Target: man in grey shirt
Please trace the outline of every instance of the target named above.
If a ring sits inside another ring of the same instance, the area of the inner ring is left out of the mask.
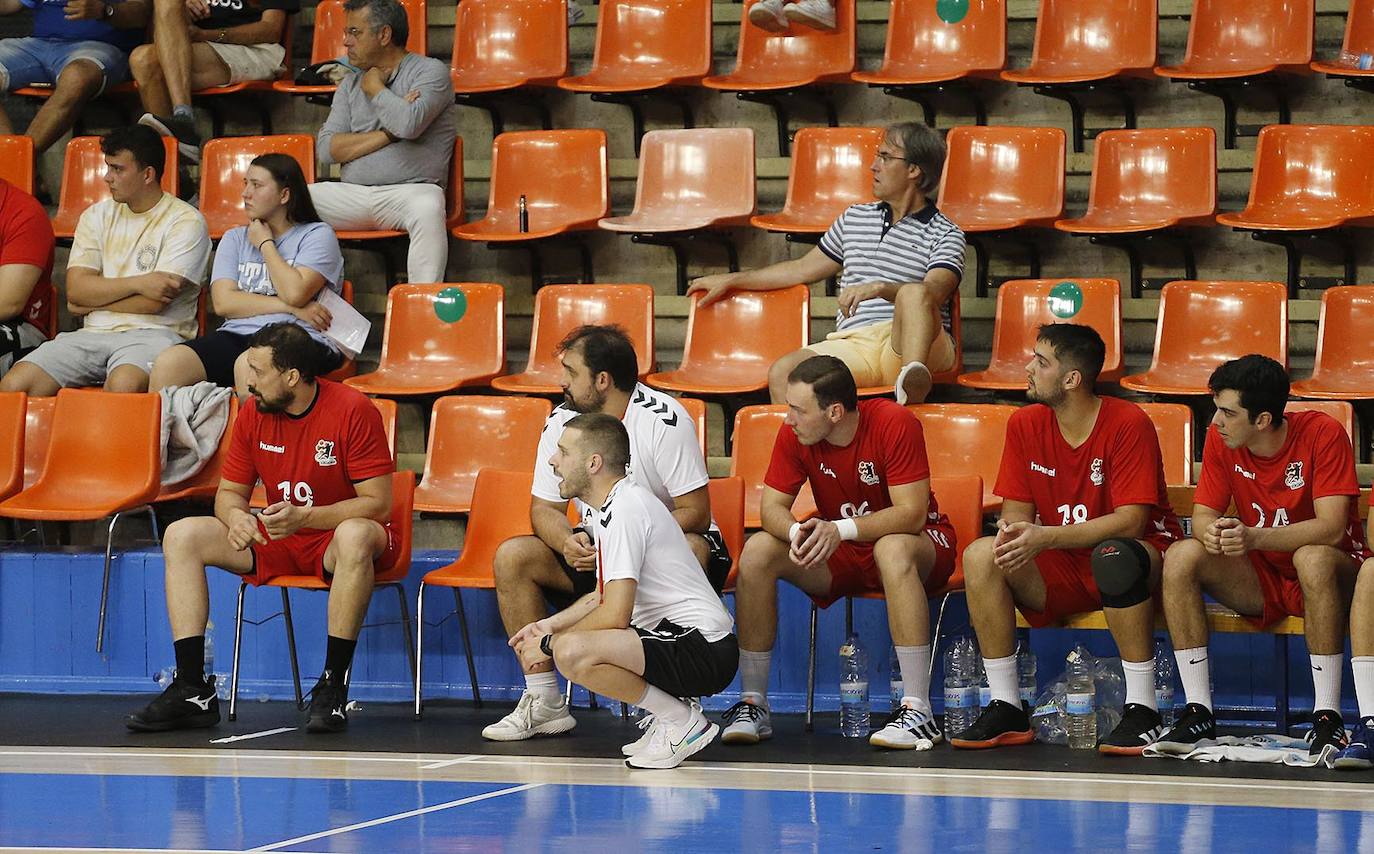
[[[417,283],[444,282],[448,248],[444,186],[448,178],[456,134],[454,98],[449,70],[442,61],[407,51],[408,19],[398,0],[346,0],[344,42],[350,62],[363,70],[340,83],[327,119],[316,139],[322,162],[341,164],[342,181],[314,183],[310,187],[312,200],[322,219],[337,230],[401,230],[409,233],[408,282]]]

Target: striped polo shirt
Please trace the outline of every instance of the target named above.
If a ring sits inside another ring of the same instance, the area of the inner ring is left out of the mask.
[[[906,283],[923,281],[931,269],[946,268],[961,277],[964,265],[965,241],[963,232],[930,202],[893,224],[891,207],[885,201],[852,205],[840,215],[820,240],[819,247],[829,258],[842,265],[839,288],[876,282]],[[837,313],[837,332],[893,319],[894,304],[878,297],[860,302],[852,317]],[[941,306],[941,323],[948,332],[951,326],[950,308],[947,302]]]

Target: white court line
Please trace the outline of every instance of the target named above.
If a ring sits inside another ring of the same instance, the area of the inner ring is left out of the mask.
[[[483,757],[480,755],[465,755],[451,759],[432,763],[421,766],[421,770],[432,770],[446,767],[462,763],[475,762]]]
[[[294,845],[414,817],[537,788],[546,784],[532,783],[512,787],[405,812],[299,837],[250,849],[255,852],[271,851]]]
[[[211,740],[210,744],[220,744],[231,743],[276,735],[297,730],[299,727],[281,727],[253,733],[230,736]]]

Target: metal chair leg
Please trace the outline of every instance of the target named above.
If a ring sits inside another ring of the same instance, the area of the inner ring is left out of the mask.
[[[935,660],[938,654],[945,611],[953,592],[943,595],[937,613],[937,618],[931,640],[931,653],[928,665],[928,678],[933,674],[933,668]]]
[[[113,532],[122,513],[116,512],[111,519],[107,531],[107,543],[104,560],[102,587],[99,608],[98,626],[96,648],[97,653],[103,652],[103,639],[107,618],[108,598],[111,572]]]
[[[292,671],[296,702],[298,709],[302,711],[305,707],[302,691],[293,622],[290,607],[288,588],[283,587],[281,590],[283,614]]]
[[[420,720],[422,716],[422,699],[421,694],[422,682],[424,611],[425,583],[421,581],[417,595],[415,644],[414,659],[414,708],[413,712],[415,720]]]
[[[232,661],[230,694],[228,720],[232,722],[236,720],[236,704],[238,689],[242,632],[244,599],[247,583],[241,582],[238,593]]]
[[[814,693],[816,669],[816,653],[818,609],[813,602],[811,606],[810,629],[809,658],[807,684],[807,697],[804,729],[807,733],[813,731]]]
[[[464,605],[459,588],[454,586],[453,590],[459,622],[470,678],[475,706],[481,709],[483,702],[481,698],[479,685],[475,667],[474,655],[470,639]],[[571,683],[569,683],[568,697],[571,698]]]
[[[415,678],[418,671],[417,660],[415,655],[414,636],[404,589],[400,583],[392,583],[394,588],[398,595],[400,614],[405,635],[406,649],[411,677]]]

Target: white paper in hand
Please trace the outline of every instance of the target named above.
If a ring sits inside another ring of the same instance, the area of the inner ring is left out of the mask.
[[[331,324],[323,333],[338,345],[348,358],[355,358],[365,346],[370,330],[370,321],[334,291],[326,287],[320,290],[315,300],[331,314]]]

